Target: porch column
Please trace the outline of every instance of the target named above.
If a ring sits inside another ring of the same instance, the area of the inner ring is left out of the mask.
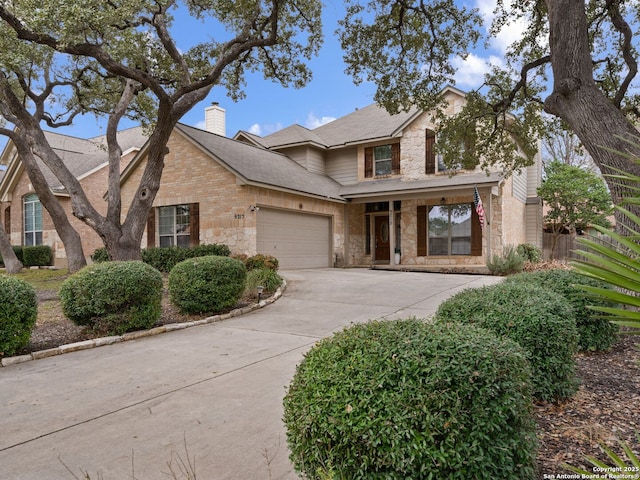
[[[395,222],[394,201],[389,199],[389,247],[390,253],[389,264],[391,265],[395,264],[395,244],[396,240],[395,235]]]

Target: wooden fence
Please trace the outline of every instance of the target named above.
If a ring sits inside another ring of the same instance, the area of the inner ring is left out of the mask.
[[[558,260],[566,260],[584,258],[575,253],[575,249],[585,249],[575,241],[577,238],[586,237],[584,236],[578,236],[575,234],[561,234],[558,238],[555,251],[554,258]],[[553,234],[545,232],[543,234],[543,256],[544,260],[550,260],[553,241]],[[595,236],[588,236],[587,238],[594,240],[599,240],[603,243],[607,242],[607,238],[599,234]]]

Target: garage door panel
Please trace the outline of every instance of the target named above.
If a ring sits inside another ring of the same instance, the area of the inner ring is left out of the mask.
[[[257,235],[257,252],[272,255],[279,259],[281,268],[314,268],[330,266],[330,237],[330,217],[296,212],[291,212],[262,208],[258,212]]]

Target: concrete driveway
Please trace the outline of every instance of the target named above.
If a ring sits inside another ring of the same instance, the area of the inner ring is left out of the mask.
[[[281,421],[283,395],[303,354],[319,339],[352,323],[370,320],[430,316],[442,300],[463,289],[499,282],[496,277],[379,271],[360,269],[330,269],[281,272],[289,283],[284,295],[276,303],[241,317],[217,323],[0,368],[0,478],[40,480],[84,478],[86,472],[93,479],[116,480],[174,478],[162,475],[173,470],[180,479],[180,462],[192,458],[199,479],[298,479],[289,463],[285,431]]]

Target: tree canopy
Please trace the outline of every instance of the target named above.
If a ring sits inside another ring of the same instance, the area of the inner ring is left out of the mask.
[[[459,146],[472,133],[475,146],[463,159],[464,165],[500,166],[508,172],[522,167],[531,161],[545,127],[540,115],[543,110],[562,119],[579,138],[598,166],[605,172],[610,166],[637,173],[639,167],[613,152],[618,151],[640,154],[638,147],[628,143],[631,137],[639,135],[634,124],[640,117],[637,75],[638,37],[637,33],[640,20],[640,3],[629,0],[529,0],[515,2],[497,1],[493,20],[486,36],[482,36],[483,18],[479,10],[453,0],[437,0],[429,2],[418,0],[347,0],[347,15],[340,23],[340,36],[349,72],[357,82],[370,81],[377,85],[375,99],[392,113],[416,105],[428,109],[441,104],[440,93],[447,84],[455,85],[457,73],[454,64],[456,57],[466,58],[473,50],[497,35],[513,21],[525,22],[526,28],[522,36],[509,47],[502,65],[494,65],[479,88],[469,93],[467,105],[455,116],[440,116],[439,149],[450,166],[459,162]],[[624,186],[609,183],[613,198],[617,203],[624,195]]]
[[[611,223],[607,218],[613,211],[610,195],[603,179],[594,173],[580,167],[554,161],[546,166],[546,177],[537,192],[545,207],[544,221],[553,234],[552,258],[554,255],[558,237],[561,233],[574,233],[595,225],[606,227],[611,227]]]
[[[261,70],[265,77],[289,86],[302,87],[311,77],[306,61],[317,53],[322,41],[321,3],[317,0],[222,0],[213,2],[201,0],[134,0],[105,2],[97,0],[82,2],[46,0],[17,0],[0,4],[0,114],[11,124],[0,128],[0,133],[12,139],[40,199],[50,214],[66,248],[71,270],[79,268],[84,261],[78,236],[70,226],[56,199],[51,195],[35,160],[39,158],[55,175],[70,195],[74,215],[93,227],[104,241],[110,256],[120,259],[140,258],[140,243],[148,213],[159,186],[167,140],[175,124],[216,85],[224,86],[234,100],[242,97],[246,73]],[[108,207],[106,215],[101,215],[89,201],[80,184],[47,141],[42,128],[70,125],[81,114],[93,114],[107,118],[106,138],[109,158]],[[121,152],[116,134],[122,118],[133,119],[149,128],[148,161],[135,197],[122,221],[119,178]],[[188,9],[189,14],[207,25],[209,34],[194,46],[177,44],[175,19],[179,9]]]

